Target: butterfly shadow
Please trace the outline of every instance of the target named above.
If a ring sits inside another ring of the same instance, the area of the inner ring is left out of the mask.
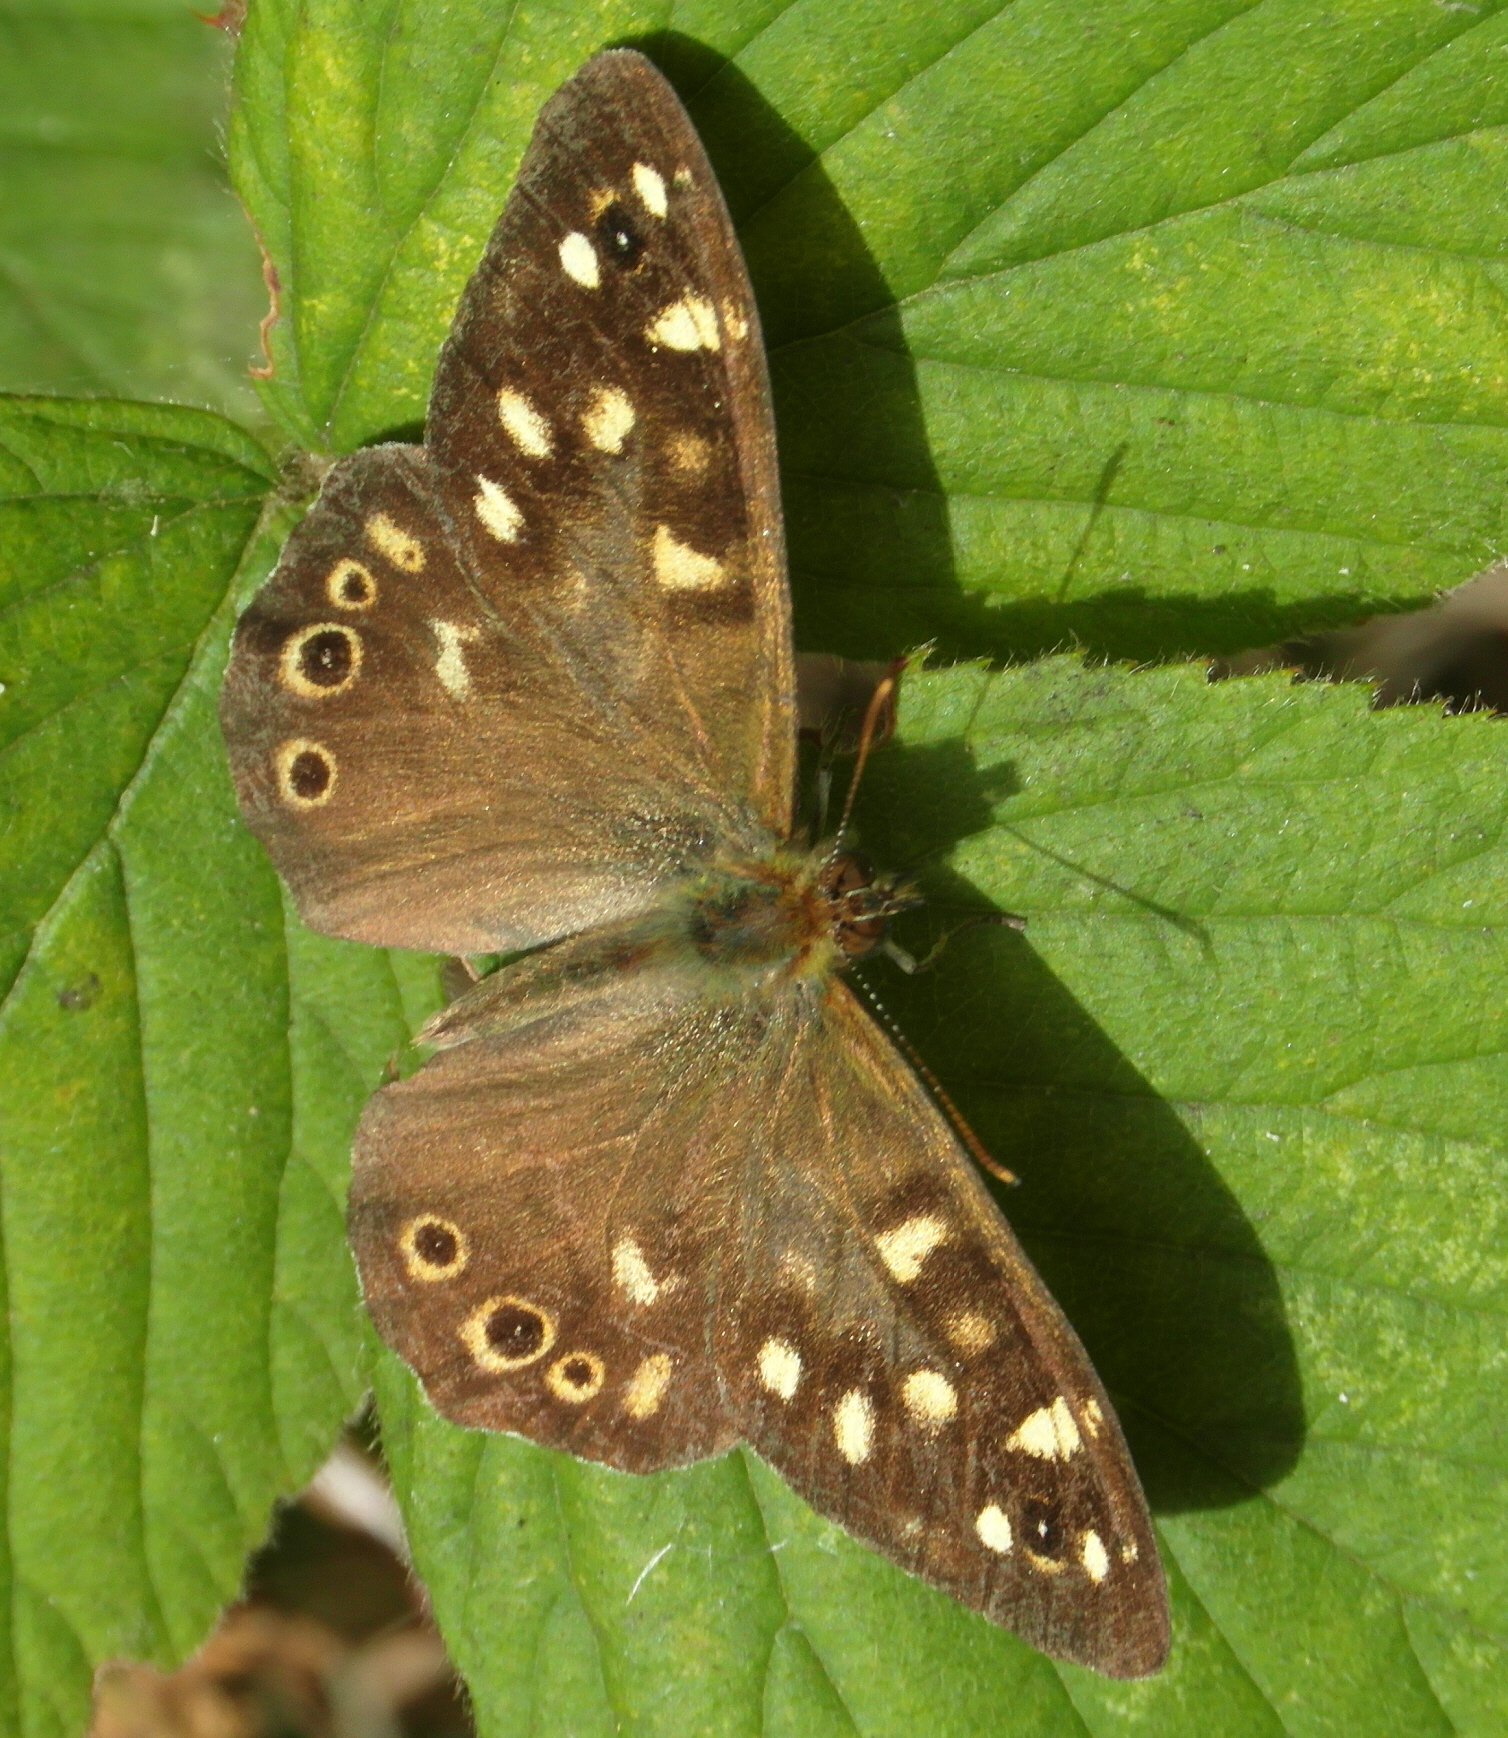
[[[1148,481],[1166,470],[1168,446],[1185,438],[1175,419],[1146,413],[1128,432],[1086,427],[1077,448],[1055,464],[1050,485],[1023,475],[1018,487],[1083,522],[1055,573],[1044,571],[1030,596],[994,596],[983,576],[966,586],[957,567],[960,542],[980,543],[971,484],[939,477],[901,311],[933,286],[889,282],[824,165],[823,152],[835,147],[870,169],[864,197],[877,226],[894,223],[879,194],[886,171],[883,96],[858,115],[823,110],[787,120],[725,54],[678,31],[624,39],[656,60],[682,94],[717,172],[749,263],[770,356],[798,646],[876,660],[927,643],[945,657],[1009,662],[1077,648],[1097,658],[1143,663],[1238,653],[1368,617],[1378,604],[1353,585],[1294,601],[1252,578],[1253,550],[1211,523],[1208,543],[1189,551],[1201,581],[1185,592],[1147,593],[1125,570],[1124,513],[1148,510]],[[933,420],[950,417],[945,377],[933,370]],[[1000,429],[980,427],[981,444],[999,443]],[[896,180],[897,198],[913,196]]]
[[[989,1147],[1022,1181],[999,1191],[1002,1206],[1082,1337],[1119,1408],[1153,1507],[1166,1513],[1238,1503],[1294,1466],[1304,1433],[1297,1363],[1275,1273],[1248,1218],[1184,1123],[1045,965],[1030,937],[996,925],[960,934],[930,973],[911,979],[881,963],[865,977]],[[969,596],[958,581],[948,500],[932,456],[917,375],[896,311],[897,298],[809,140],[720,52],[672,30],[627,42],[652,56],[681,91],[717,171],[750,265],[771,360],[798,649],[880,659],[928,641],[946,655],[1003,660],[1077,644],[1110,657],[1144,659],[1245,646],[1276,637],[1271,599],[1255,591],[1216,600],[1150,602],[1095,581],[1096,535],[1128,451],[1124,443],[1104,459],[1088,518],[1053,596],[1005,607]],[[963,876],[940,866],[953,844],[998,824],[995,807],[1013,788],[1009,770],[979,771],[962,741],[929,746],[892,745],[874,758],[858,808],[866,844],[882,867],[915,867],[929,907],[901,927],[900,941],[922,954],[944,928],[991,905]],[[1198,956],[1206,949],[1197,925],[1098,879]],[[1072,866],[1094,883],[1094,865]]]
[[[973,927],[955,936],[930,972],[909,979],[883,962],[865,969],[866,984],[917,1048],[991,1152],[1021,1179],[1018,1187],[996,1186],[999,1203],[1082,1338],[1116,1404],[1154,1511],[1172,1513],[1232,1505],[1279,1481],[1296,1463],[1305,1430],[1297,1360],[1277,1278],[1255,1228],[1185,1123],[1046,965],[1026,928]],[[894,744],[874,755],[857,811],[864,845],[882,862],[909,865],[929,903],[897,928],[903,945],[923,955],[935,938],[968,916],[997,911],[973,884],[942,862],[955,844],[998,825],[997,805],[1017,787],[1009,767],[980,772],[962,741],[920,746]],[[1198,923],[1142,899],[1084,865],[1085,880],[1144,916],[1196,967],[1208,950]]]

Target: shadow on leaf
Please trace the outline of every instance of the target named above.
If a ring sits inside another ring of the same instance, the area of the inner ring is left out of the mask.
[[[1282,1478],[1296,1462],[1304,1431],[1299,1376],[1276,1275],[1240,1205],[1177,1115],[1043,964],[1026,933],[988,926],[959,936],[928,975],[909,980],[878,965],[864,974],[992,1152],[1022,1180],[1019,1189],[996,1188],[1002,1207],[1082,1338],[1115,1401],[1154,1509],[1164,1513],[1229,1505]],[[994,807],[1017,788],[1008,765],[978,771],[964,742],[893,746],[875,754],[857,807],[866,850],[911,869],[929,903],[899,936],[918,955],[965,914],[995,910],[970,882],[941,865],[953,845],[996,824]],[[1199,923],[1135,899],[1145,913],[1203,951]],[[1114,884],[1084,865],[1083,873],[1113,891]]]

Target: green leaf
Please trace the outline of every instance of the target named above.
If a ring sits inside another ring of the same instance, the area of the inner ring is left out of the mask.
[[[640,1481],[440,1423],[391,1357],[376,1366],[389,1448],[419,1562],[486,1732],[980,1732],[1107,1733],[1494,1733],[1508,1711],[1500,1444],[1502,1263],[1495,1255],[1503,1073],[1492,1017],[1501,946],[1470,900],[1497,900],[1503,750],[1484,724],[1367,713],[1356,695],[1052,664],[997,676],[969,668],[909,683],[900,745],[876,760],[861,811],[877,857],[920,866],[935,923],[982,908],[1027,911],[1028,936],[972,931],[933,977],[884,991],[975,1123],[1025,1180],[1007,1204],[1121,1403],[1161,1526],[1178,1629],[1170,1668],[1135,1686],[1052,1665],[820,1523],[750,1455]],[[1503,263],[1501,9],[1353,0],[1318,15],[1297,0],[981,5],[694,4],[676,11],[522,1],[513,8],[263,0],[238,57],[232,165],[287,292],[266,401],[290,434],[336,451],[419,421],[437,347],[543,98],[597,46],[639,39],[677,78],[711,150],[748,251],[772,350],[801,643],[880,656],[909,641],[1004,658],[1075,641],[1123,658],[1228,650],[1432,596],[1502,548],[1508,370],[1496,304]],[[1486,1009],[1456,1041],[1459,1007]]]
[[[217,139],[231,45],[180,0],[51,0],[43,6],[12,3],[0,9],[0,225],[0,384],[9,389],[183,398],[247,416],[258,404],[246,374],[265,300],[254,242],[226,182]]]
[[[982,1133],[1025,1179],[1005,1203],[1116,1393],[1159,1517],[1178,1627],[1168,1671],[1136,1686],[1053,1665],[821,1524],[750,1455],[639,1481],[440,1424],[390,1357],[375,1360],[388,1442],[420,1565],[487,1732],[965,1732],[1498,1733],[1508,1715],[1502,1497],[1502,1047],[1497,1030],[1502,750],[1485,722],[1366,712],[1355,694],[1048,665],[996,675],[970,668],[909,681],[900,744],[876,758],[860,816],[877,857],[916,866],[933,902],[911,942],[970,910],[1025,910],[1030,930],[960,935],[934,976],[881,989]],[[1430,595],[1502,547],[1503,437],[1501,8],[1352,0],[1319,13],[1296,3],[737,4],[607,5],[259,0],[237,56],[234,171],[284,286],[268,408],[297,440],[339,451],[421,417],[434,354],[542,99],[598,45],[637,37],[674,72],[706,134],[750,253],[772,348],[803,644],[885,654],[910,641],[996,658],[1078,641],[1120,657],[1226,650]],[[0,1075],[25,1087],[0,1101],[0,1226],[10,1323],[0,1692],[29,1734],[79,1730],[92,1663],[117,1651],[171,1660],[196,1643],[274,1496],[306,1473],[367,1377],[340,1217],[349,1127],[389,1054],[435,994],[431,966],[306,936],[234,815],[211,706],[230,622],[290,521],[256,448],[214,418],[128,406],[8,406],[0,443],[0,735],[8,850]]]
[[[1424,0],[1347,0],[1315,18],[1305,0],[1018,0],[1018,4],[750,4],[705,0],[662,29],[662,9],[629,4],[383,5],[343,0],[262,0],[238,58],[232,165],[288,292],[268,406],[297,439],[338,452],[422,419],[434,356],[544,97],[598,45],[640,39],[679,77],[740,224],[772,352],[800,638],[808,645],[873,657],[921,640],[962,655],[1029,656],[1070,643],[1133,659],[1237,651],[1382,609],[1418,606],[1486,564],[1508,543],[1508,339],[1500,319],[1507,105],[1498,71],[1508,26],[1498,4],[1459,9]]]
[[[115,1654],[173,1663],[197,1646],[265,1530],[272,1500],[307,1478],[366,1383],[353,1273],[343,1245],[343,1201],[351,1122],[408,1028],[395,975],[415,970],[380,953],[309,936],[288,914],[275,876],[237,816],[214,714],[235,608],[266,575],[293,511],[267,499],[268,460],[242,431],[206,413],[130,404],[11,399],[0,401],[0,799],[5,837],[3,999],[0,1003],[0,1239],[8,1330],[0,1395],[6,1435],[0,1552],[0,1719],[5,1729],[68,1738],[86,1728],[92,1668]]]

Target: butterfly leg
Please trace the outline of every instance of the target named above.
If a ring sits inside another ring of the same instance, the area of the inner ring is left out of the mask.
[[[951,939],[966,929],[982,925],[997,925],[1020,931],[1025,929],[1027,921],[1024,916],[1010,913],[975,914],[945,931],[922,958],[918,958],[887,937],[880,948],[898,967],[909,975],[917,975],[931,969]]]

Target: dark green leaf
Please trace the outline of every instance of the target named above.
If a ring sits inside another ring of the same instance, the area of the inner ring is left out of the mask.
[[[49,4],[0,7],[0,351],[0,386],[11,389],[184,398],[247,416],[258,408],[247,373],[265,300],[254,241],[227,185],[216,132],[224,106],[230,43],[181,0],[49,0]]]
[[[0,400],[0,804],[6,844],[4,1001],[0,1001],[0,1205],[6,1305],[4,1531],[0,1544],[0,1718],[32,1735],[72,1738],[86,1727],[92,1668],[114,1654],[174,1662],[197,1646],[266,1526],[271,1502],[312,1472],[366,1382],[342,1210],[351,1121],[408,1027],[389,956],[308,936],[286,911],[276,879],[234,809],[214,708],[236,603],[265,576],[293,512],[264,506],[270,479],[265,454],[239,430],[206,413],[98,401]]]
[[[339,451],[422,419],[434,357],[543,97],[603,42],[640,39],[679,77],[741,225],[772,349],[800,637],[811,646],[876,657],[909,640],[964,654],[1029,655],[1076,642],[1124,658],[1232,652],[1381,609],[1418,605],[1493,559],[1508,536],[1508,345],[1497,313],[1504,273],[1503,14],[1415,0],[1352,0],[1315,18],[1303,0],[1076,0],[1076,4],[759,5],[707,0],[662,29],[660,11],[631,5],[385,6],[379,30],[371,7],[264,0],[245,39],[232,137],[237,177],[290,293],[268,405],[297,438]]]

